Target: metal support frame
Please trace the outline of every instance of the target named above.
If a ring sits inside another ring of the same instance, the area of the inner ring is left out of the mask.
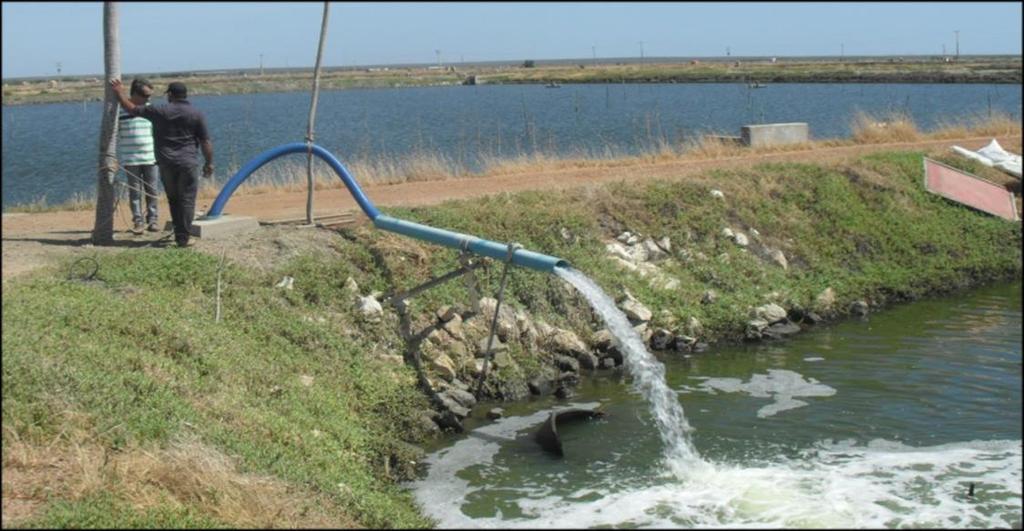
[[[461,267],[445,274],[431,279],[417,286],[405,291],[389,295],[383,298],[383,302],[392,304],[396,304],[400,301],[403,302],[407,299],[415,296],[426,290],[463,275],[468,275],[475,280],[474,270],[482,266],[483,261],[474,261],[470,259],[462,260],[466,253],[462,253],[460,256]],[[473,301],[473,303],[478,309],[478,301]],[[471,289],[471,296],[474,295],[475,289]]]
[[[520,244],[513,242],[508,245],[508,252],[503,271],[493,317],[490,328],[487,345],[484,355],[484,364],[481,370],[480,374],[474,394],[475,397],[479,398],[484,382],[486,379],[493,354],[493,340],[495,336],[497,323],[509,272],[513,263],[513,257],[516,250],[523,248]]]
[[[470,299],[471,315],[480,314],[478,280],[474,271],[484,265],[484,260],[474,260],[468,249],[462,249],[459,256],[460,267],[442,275],[434,277],[410,289],[385,296],[383,302],[394,307],[400,318],[401,333],[408,346],[407,355],[417,372],[420,383],[436,402],[440,402],[440,398],[424,376],[420,355],[419,346],[426,337],[439,328],[436,323],[413,334],[408,308],[407,300],[429,289],[459,277],[465,277]],[[486,349],[484,353],[484,363],[473,395],[479,397],[493,357],[493,341],[495,336],[498,317],[504,297],[504,293],[510,270],[514,264],[512,259],[516,251],[523,248],[519,243],[509,243],[495,308],[495,313],[492,317]]]
[[[406,361],[412,365],[416,372],[418,382],[431,400],[442,413],[444,425],[462,431],[461,423],[451,412],[447,411],[443,400],[426,377],[420,354],[420,345],[430,334],[441,327],[437,322],[417,332],[412,332],[412,320],[408,310],[407,300],[431,288],[459,277],[465,278],[470,299],[471,315],[479,314],[479,301],[478,280],[474,271],[484,265],[486,261],[473,259],[468,251],[463,250],[459,256],[459,268],[431,279],[406,291],[395,293],[384,297],[383,302],[394,307],[400,319],[400,332],[407,346]]]

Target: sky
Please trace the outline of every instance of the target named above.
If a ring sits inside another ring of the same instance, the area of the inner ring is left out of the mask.
[[[1021,54],[1022,14],[1021,2],[815,3],[688,3],[684,2],[454,3],[331,2],[323,66],[492,61],[627,57],[683,57],[732,56],[906,55],[955,54],[958,30],[961,54]],[[314,67],[324,6],[323,2],[118,2],[122,73],[259,67],[261,59],[265,67]],[[101,75],[103,71],[102,2],[2,2],[2,78],[57,75],[58,62],[62,75]]]

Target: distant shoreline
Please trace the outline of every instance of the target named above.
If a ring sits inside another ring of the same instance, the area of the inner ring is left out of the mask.
[[[778,83],[951,83],[1022,84],[1022,61],[1020,56],[955,59],[941,57],[889,58],[866,58],[835,60],[780,58],[746,58],[663,62],[659,59],[605,63],[586,61],[525,61],[520,64],[497,64],[344,68],[328,68],[321,73],[320,90],[335,90],[353,88],[393,88],[465,85],[659,83],[735,83],[768,85]],[[236,69],[207,72],[181,72],[150,74],[124,74],[125,79],[143,75],[159,87],[173,80],[186,80],[193,95],[214,95],[309,91],[312,85],[312,69],[260,72],[254,69]],[[3,80],[3,105],[102,101],[103,87],[99,77],[63,77],[59,79]]]

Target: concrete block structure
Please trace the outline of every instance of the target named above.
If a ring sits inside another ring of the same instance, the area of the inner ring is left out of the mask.
[[[744,145],[752,147],[769,146],[804,143],[809,142],[809,127],[807,123],[800,122],[782,123],[751,125],[741,126],[741,138]]]
[[[259,228],[259,223],[256,218],[247,216],[236,216],[224,215],[214,219],[207,219],[199,218],[193,221],[191,233],[194,237],[205,239],[214,239],[232,237],[252,232]]]

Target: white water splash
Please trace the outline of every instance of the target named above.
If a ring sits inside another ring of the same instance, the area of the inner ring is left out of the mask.
[[[666,528],[718,527],[737,528],[979,528],[1006,527],[1021,528],[1021,441],[977,441],[916,448],[892,441],[875,440],[865,445],[824,440],[793,457],[778,456],[769,461],[709,466],[694,471],[685,481],[656,478],[627,486],[617,479],[575,486],[575,490],[562,492],[554,480],[551,485],[527,484],[513,488],[499,478],[515,472],[495,462],[503,444],[513,444],[523,431],[542,423],[550,412],[545,410],[526,416],[505,418],[477,429],[455,444],[428,457],[429,474],[410,486],[425,513],[436,520],[438,528],[584,528],[607,527]],[[514,508],[518,516],[506,515],[496,508],[490,516],[471,516],[464,512],[473,497],[502,492],[501,506]],[[466,478],[465,470],[482,469],[489,479],[479,482]],[[966,496],[969,483],[978,484],[976,497]],[[594,407],[589,403],[573,407]]]
[[[665,445],[665,456],[668,467],[679,478],[692,473],[698,468],[703,469],[707,467],[689,441],[686,434],[691,429],[677,395],[666,383],[664,365],[648,352],[643,342],[626,317],[616,306],[614,302],[601,288],[585,275],[571,268],[555,267],[555,274],[575,287],[588,301],[605,322],[614,339],[616,345],[623,354],[624,364],[632,377],[634,385],[649,403],[662,440]]]
[[[607,323],[638,390],[650,404],[663,443],[665,459],[673,476],[651,477],[627,484],[614,476],[564,492],[556,480],[549,484],[521,484],[514,472],[496,461],[503,444],[515,444],[520,433],[546,420],[549,411],[502,419],[473,431],[468,437],[428,457],[429,475],[410,485],[421,508],[443,528],[592,528],[596,527],[673,528],[714,527],[743,528],[866,528],[901,527],[973,528],[1021,526],[1022,441],[975,441],[917,448],[891,441],[876,440],[862,446],[851,442],[822,441],[795,456],[732,464],[704,462],[691,444],[686,433],[691,430],[675,392],[665,382],[665,367],[648,352],[629,322],[602,290],[578,271],[556,268],[554,272],[578,289]],[[699,391],[741,392],[771,397],[785,390],[791,396],[830,396],[836,390],[790,371],[776,371],[744,381],[736,379],[706,379]],[[489,515],[472,516],[471,497],[493,497],[498,494]],[[967,496],[968,485],[977,484],[977,495]],[[777,407],[761,416],[782,411]],[[511,473],[513,481],[501,479]]]

